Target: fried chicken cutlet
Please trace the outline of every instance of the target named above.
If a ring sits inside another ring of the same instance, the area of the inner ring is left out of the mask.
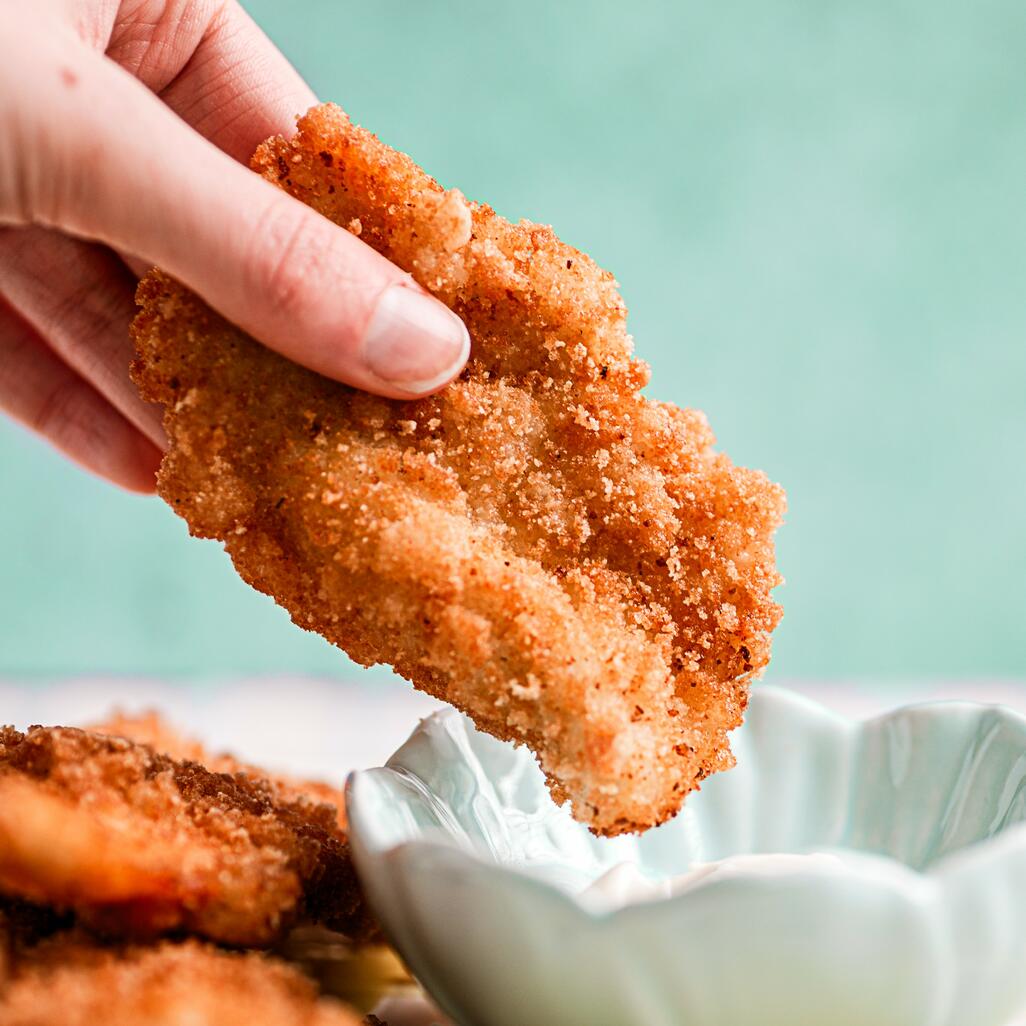
[[[446,191],[408,158],[352,123],[337,106],[324,105],[301,117],[295,138],[269,140],[254,155],[254,169],[394,261],[465,320],[473,347],[465,373],[436,396],[415,401],[384,400],[325,379],[259,345],[162,272],[152,272],[139,286],[134,375],[143,397],[163,404],[170,447],[159,474],[159,492],[198,536],[222,541],[243,579],[284,606],[299,626],[318,632],[362,664],[388,663],[416,686],[467,712],[481,729],[532,748],[558,801],[570,800],[574,816],[602,835],[638,831],[668,819],[706,775],[733,765],[726,733],[741,722],[750,680],[765,667],[780,610],[769,595],[777,582],[772,537],[785,509],[782,489],[716,452],[705,416],[642,397],[649,369],[635,358],[615,280],[543,225],[509,222],[454,190]]]
[[[175,760],[129,740],[68,728],[32,727],[26,733],[0,727],[0,894],[73,911],[81,923],[100,933],[135,939],[186,931],[229,944],[261,946],[279,938],[296,920],[310,920],[344,931],[367,922],[345,835],[340,831],[335,807],[300,796],[284,797],[265,781],[242,774],[214,773],[193,762]]]
[[[151,947],[105,948],[73,933],[58,936],[8,956],[9,967],[0,981],[0,1026],[201,1026],[358,1026],[360,1018],[342,1003],[318,996],[314,985],[299,972],[281,962],[256,953],[229,953],[192,940],[182,943],[162,942]]]
[[[271,773],[264,769],[240,761],[229,753],[209,751],[201,742],[179,731],[154,710],[136,715],[117,712],[104,721],[86,726],[88,730],[101,734],[122,737],[139,744],[147,745],[155,751],[179,761],[185,760],[197,763],[214,773],[240,774],[266,784],[276,800],[295,801],[309,801],[331,805],[335,811],[339,830],[344,832],[347,828],[344,792],[323,781],[302,780],[278,773]]]

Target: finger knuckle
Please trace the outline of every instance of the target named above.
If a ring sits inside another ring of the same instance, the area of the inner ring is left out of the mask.
[[[89,414],[88,396],[78,379],[69,376],[63,377],[42,394],[29,419],[29,425],[40,434],[64,448],[83,448],[82,441],[88,442],[93,433],[92,420]]]
[[[302,210],[296,211],[276,203],[263,218],[257,232],[257,251],[264,255],[256,262],[254,287],[260,300],[269,305],[275,314],[284,319],[297,319],[308,307],[310,296],[316,293],[322,270],[324,250],[324,237],[313,217]]]
[[[83,145],[73,159],[68,153],[66,141],[55,139],[46,130],[37,127],[19,134],[15,145],[0,147],[6,154],[0,156],[0,222],[19,226],[40,225],[57,227],[78,228],[83,215],[89,213],[91,205],[90,183],[103,157],[97,153],[95,144]]]
[[[37,132],[28,130],[21,122],[19,117],[4,118],[4,125],[0,147],[0,221],[9,224],[22,225],[29,224],[38,217],[40,208],[46,205],[47,195],[52,189],[43,175],[39,173],[42,162],[38,159],[42,146]]]

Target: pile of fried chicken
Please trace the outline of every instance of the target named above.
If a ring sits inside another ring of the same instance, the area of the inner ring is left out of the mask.
[[[350,1026],[360,1021],[358,1014],[319,992],[302,957],[301,928],[321,927],[320,944],[336,934],[339,947],[375,940],[376,926],[364,907],[350,859],[342,794],[326,784],[272,775],[225,755],[214,755],[167,727],[155,714],[136,718],[118,717],[85,730],[61,727],[0,730],[0,1026],[40,1026],[188,1024],[219,1026],[258,1022],[267,1026]]]

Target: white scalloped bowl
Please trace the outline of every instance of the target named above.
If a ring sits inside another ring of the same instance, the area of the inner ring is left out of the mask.
[[[732,737],[738,767],[709,779],[676,819],[639,837],[597,839],[553,804],[531,754],[479,733],[461,716],[449,710],[427,718],[383,768],[354,773],[347,788],[355,861],[370,902],[402,956],[438,1004],[461,1026],[1002,1026],[1026,1009],[1026,720],[1003,707],[950,703],[911,706],[869,722],[850,722],[785,691],[756,688],[745,723]],[[706,877],[674,896],[601,912],[577,895],[589,882],[626,860],[654,879],[680,873],[692,865],[742,853],[803,853],[832,851],[838,858],[797,860],[769,875],[745,868]]]

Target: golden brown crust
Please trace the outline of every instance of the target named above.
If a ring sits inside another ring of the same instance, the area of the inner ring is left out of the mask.
[[[437,396],[413,402],[390,401],[360,393],[297,367],[253,341],[164,274],[154,272],[140,284],[135,377],[145,398],[164,403],[171,448],[160,473],[159,491],[198,536],[221,539],[244,579],[282,604],[301,627],[317,631],[363,664],[388,662],[418,687],[453,703],[489,733],[528,744],[538,756],[557,799],[570,799],[576,817],[605,835],[640,830],[669,818],[704,777],[731,764],[726,732],[740,723],[750,679],[764,668],[780,611],[769,592],[778,581],[771,538],[785,506],[781,489],[715,452],[704,416],[643,398],[648,368],[632,358],[624,308],[612,277],[542,226],[507,221],[440,185],[328,104],[302,117],[295,139],[268,141],[253,158],[256,170],[394,260],[465,319],[474,345],[466,373]]]
[[[215,773],[241,774],[246,777],[261,782],[268,787],[276,800],[293,801],[309,800],[315,803],[330,805],[334,808],[339,829],[344,834],[347,828],[344,792],[323,781],[302,780],[282,773],[271,773],[260,767],[242,762],[228,752],[211,752],[198,740],[183,733],[169,723],[154,709],[139,714],[131,715],[118,711],[102,722],[87,725],[86,729],[99,734],[122,737],[139,744],[147,745],[155,751],[176,760],[196,762]]]
[[[194,941],[175,943],[165,942],[149,947],[104,948],[77,934],[65,934],[18,951],[10,962],[6,979],[0,979],[0,1026],[184,1026],[319,1026],[358,1026],[358,1016],[341,1003],[318,996],[313,983],[285,964],[257,953],[228,953]]]
[[[133,938],[188,932],[235,945],[265,945],[302,916],[343,930],[363,921],[364,913],[344,833],[339,830],[335,808],[300,797],[285,799],[264,781],[239,774],[214,773],[193,762],[172,760],[139,743],[74,729],[32,727],[25,734],[10,728],[0,728],[0,893],[74,911],[81,922],[102,933]]]

